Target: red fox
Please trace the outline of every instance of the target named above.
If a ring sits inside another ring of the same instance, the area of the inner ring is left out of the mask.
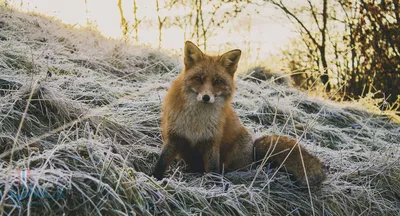
[[[231,104],[235,87],[234,76],[242,52],[238,49],[229,51],[220,56],[211,56],[204,54],[193,42],[187,41],[184,48],[184,69],[173,83],[168,91],[163,104],[161,124],[163,142],[162,151],[153,171],[153,176],[161,180],[166,170],[174,159],[180,158],[187,162],[190,172],[220,172],[222,168],[226,171],[233,171],[247,166],[253,163],[254,154],[256,161],[262,160],[267,153],[269,157],[268,161],[275,165],[279,166],[283,163],[287,171],[293,174],[300,184],[305,185],[306,181],[302,160],[308,177],[309,185],[315,185],[324,180],[325,176],[323,165],[318,158],[311,155],[303,147],[296,146],[296,141],[285,137],[273,136],[262,137],[253,142],[252,134],[242,125]],[[290,155],[285,159],[293,146],[294,148]]]

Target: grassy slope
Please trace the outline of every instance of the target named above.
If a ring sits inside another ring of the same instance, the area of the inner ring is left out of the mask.
[[[179,59],[154,50],[105,39],[95,32],[86,30],[75,30],[56,21],[34,15],[20,13],[0,6],[0,195],[2,199],[2,207],[7,213],[20,214],[82,214],[149,215],[161,213],[167,215],[181,215],[202,213],[208,215],[288,215],[359,215],[400,215],[400,126],[392,121],[389,116],[374,114],[354,104],[343,105],[320,99],[310,98],[297,90],[268,82],[257,84],[237,78],[238,90],[236,94],[234,105],[244,123],[258,135],[274,133],[301,139],[301,144],[323,160],[330,168],[328,179],[321,187],[308,189],[298,188],[290,183],[285,173],[265,168],[255,179],[255,171],[229,173],[225,176],[195,175],[182,172],[182,163],[175,164],[169,172],[169,182],[157,182],[148,175],[157,157],[161,143],[159,124],[160,109],[163,97],[171,81],[181,69]],[[30,190],[36,192],[25,195],[17,169],[30,168]],[[35,193],[46,191],[56,193],[57,188],[62,191],[63,197],[56,199],[36,197]],[[223,187],[214,184],[219,177],[223,183]]]

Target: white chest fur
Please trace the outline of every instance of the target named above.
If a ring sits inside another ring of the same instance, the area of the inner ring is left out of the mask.
[[[173,114],[174,121],[172,125],[169,125],[172,132],[180,136],[185,137],[189,141],[191,145],[196,145],[197,142],[213,139],[218,132],[219,127],[221,123],[221,107],[217,104],[208,104],[195,101],[197,102],[192,103],[185,108]]]

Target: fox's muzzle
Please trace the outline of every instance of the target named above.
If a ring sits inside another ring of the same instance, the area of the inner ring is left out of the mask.
[[[199,102],[210,103],[214,103],[215,101],[215,97],[211,94],[206,94],[208,93],[202,94],[203,93],[198,93],[197,100]]]

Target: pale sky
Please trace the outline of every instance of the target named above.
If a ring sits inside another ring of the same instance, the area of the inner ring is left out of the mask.
[[[248,49],[248,45],[244,44],[244,41],[252,43],[250,49],[253,55],[247,57],[254,60],[256,51],[259,58],[268,58],[268,55],[278,53],[280,48],[289,42],[289,38],[297,36],[292,30],[290,22],[280,16],[276,9],[271,6],[264,6],[261,11],[260,16],[254,13],[254,6],[250,6],[247,10],[252,16],[243,15],[236,22],[232,22],[225,25],[228,30],[218,32],[216,36],[209,39],[208,44],[208,50],[215,50],[224,49],[225,45],[229,42],[231,47],[240,48],[244,50]],[[117,0],[87,0],[87,9],[85,5],[85,0],[22,0],[22,8],[21,5],[21,0],[8,0],[15,6],[25,11],[33,11],[58,18],[65,23],[80,26],[86,26],[87,19],[96,24],[99,31],[106,37],[121,38],[120,17],[119,10],[117,6]],[[138,19],[144,18],[153,22],[153,27],[144,26],[145,22],[139,30],[139,43],[146,44],[157,48],[158,42],[157,16],[155,6],[155,1],[147,0],[137,0],[138,8]],[[184,42],[184,33],[182,29],[176,27],[163,30],[162,49],[179,51],[183,46]],[[125,16],[129,23],[133,23],[133,0],[123,0],[123,8]],[[184,13],[184,11],[178,9],[174,11],[161,11],[161,15]],[[250,33],[248,30],[249,22],[251,26]],[[160,0],[162,6],[164,1]]]

